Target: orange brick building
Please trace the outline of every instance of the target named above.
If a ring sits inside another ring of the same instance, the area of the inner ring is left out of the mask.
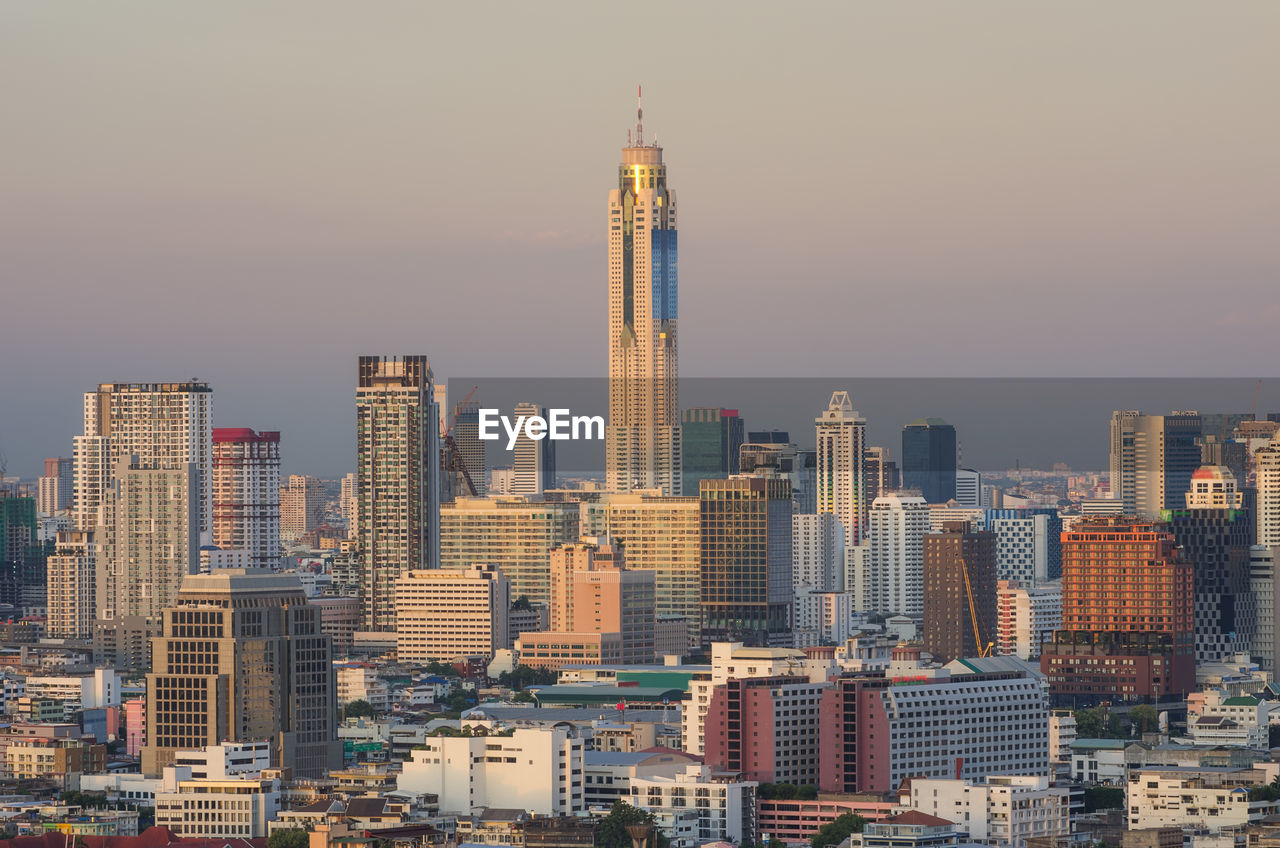
[[[1045,647],[1041,660],[1042,670],[1049,676],[1050,692],[1061,701],[1092,702],[1103,700],[1155,700],[1182,695],[1194,688],[1194,567],[1180,558],[1174,537],[1164,525],[1134,518],[1107,518],[1083,521],[1062,535],[1063,587],[1062,628]]]

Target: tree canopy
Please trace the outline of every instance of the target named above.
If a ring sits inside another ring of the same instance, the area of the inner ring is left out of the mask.
[[[374,717],[376,713],[373,707],[368,701],[361,699],[357,699],[347,703],[343,711],[344,718],[369,717]]]
[[[293,828],[294,829],[281,829],[276,831],[269,836],[267,842],[267,848],[307,848],[309,841],[309,836],[305,830]]]
[[[847,812],[842,814],[832,821],[822,826],[812,838],[811,843],[812,848],[820,848],[837,845],[853,833],[861,833],[866,823],[865,819],[853,813]]]
[[[631,848],[632,840],[626,829],[627,825],[647,823],[652,824],[655,820],[654,813],[640,809],[618,799],[613,805],[608,814],[602,819],[596,835],[596,848]],[[655,839],[651,848],[665,848],[667,840],[663,834],[655,828]]]

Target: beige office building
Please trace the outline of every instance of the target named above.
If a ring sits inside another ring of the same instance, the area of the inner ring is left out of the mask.
[[[489,498],[460,498],[440,509],[440,568],[458,571],[469,569],[476,562],[496,565],[509,582],[512,599],[526,597],[533,603],[550,603],[550,560],[552,548],[578,539],[579,523],[579,504],[540,501],[517,496],[501,496]]]
[[[655,578],[655,611],[659,619],[682,618],[689,622],[690,645],[698,645],[701,615],[700,598],[700,569],[701,547],[699,497],[669,497],[653,493],[605,494],[597,503],[583,503],[583,535],[605,537],[621,549],[630,570],[654,572]]]
[[[292,542],[322,524],[324,519],[326,494],[322,481],[312,476],[290,475],[285,484],[279,488],[280,538],[287,542]]]
[[[336,708],[331,639],[321,633],[320,610],[308,604],[297,577],[254,569],[225,569],[187,577],[174,604],[164,611],[162,635],[152,640],[153,671],[147,675],[146,744],[142,753],[142,772],[155,776],[172,763],[176,752],[227,742],[268,741],[273,766],[291,767],[297,777],[320,777],[342,764],[342,749],[336,738]]]
[[[508,648],[508,615],[511,601],[509,583],[496,566],[477,563],[464,570],[415,570],[401,576],[396,585],[397,657],[400,661],[421,662],[476,656],[491,658],[496,650]]]
[[[94,595],[95,548],[93,531],[70,530],[58,532],[54,552],[47,560],[47,592],[48,614],[46,629],[49,637],[87,641],[91,636],[95,612]]]

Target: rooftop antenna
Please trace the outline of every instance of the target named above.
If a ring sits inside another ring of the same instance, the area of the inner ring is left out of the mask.
[[[642,103],[642,86],[638,85],[637,94],[637,122],[635,134],[635,146],[640,147],[644,147],[643,136],[643,129],[642,120],[643,116]]]

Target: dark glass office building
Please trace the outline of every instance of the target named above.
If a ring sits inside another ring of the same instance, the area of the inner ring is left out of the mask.
[[[919,490],[928,503],[945,503],[954,498],[956,493],[957,439],[954,427],[940,418],[920,418],[903,427],[901,473],[903,488]]]
[[[701,480],[725,478],[739,471],[739,450],[745,439],[744,422],[736,410],[707,407],[685,409],[681,416],[681,445],[683,484],[682,492],[696,496]]]

